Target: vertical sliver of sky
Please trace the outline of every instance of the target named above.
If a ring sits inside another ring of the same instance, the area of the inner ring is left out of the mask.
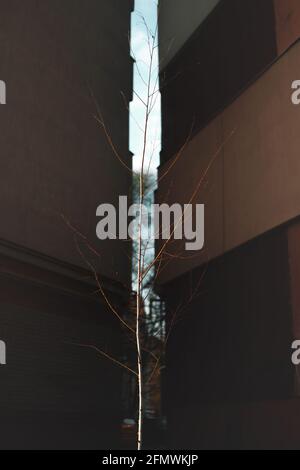
[[[157,26],[157,0],[135,0],[135,9],[132,14],[131,29],[131,47],[132,55],[136,62],[134,69],[134,89],[133,100],[130,106],[130,149],[133,154],[133,170],[136,172],[140,171],[144,144],[145,107],[142,101],[146,102],[148,90],[150,61],[149,38],[148,33],[156,35],[155,47],[158,43]],[[154,105],[149,117],[147,137],[146,155],[144,169],[145,173],[149,172],[156,179],[156,170],[159,164],[159,157],[161,145],[161,118],[160,95],[158,92],[155,97]],[[159,86],[158,77],[158,46],[153,51],[152,76],[151,74],[150,87],[151,93],[156,92]],[[143,230],[143,237],[146,248],[146,258],[148,264],[154,259],[154,240],[149,241]],[[154,200],[154,191],[155,187],[153,187],[153,191],[150,195],[150,199]],[[133,273],[133,288],[135,291],[136,287]],[[155,229],[151,226],[151,233]],[[135,262],[132,269],[136,269]],[[147,301],[144,305],[146,309]]]
[[[132,54],[137,63],[134,69],[134,90],[144,102],[147,98],[147,87],[144,82],[148,83],[148,79],[150,60],[150,55],[147,32],[143,19],[143,17],[149,30],[154,34],[157,26],[157,0],[135,0],[135,9],[132,15],[131,34],[131,44]],[[145,118],[145,107],[139,98],[134,94],[132,102],[130,106],[130,149],[134,155],[133,160],[133,168],[136,172],[140,169],[143,149],[144,136],[143,133]],[[155,101],[155,105],[150,113],[148,130],[147,135],[147,141],[145,170],[147,171],[150,166],[150,172],[155,173],[159,162],[161,131],[160,96],[159,93]],[[150,87],[153,93],[155,85],[157,90],[158,86],[158,48],[156,47],[154,51],[151,82]],[[158,38],[156,33],[156,46],[158,42]],[[140,69],[138,74],[137,66]]]

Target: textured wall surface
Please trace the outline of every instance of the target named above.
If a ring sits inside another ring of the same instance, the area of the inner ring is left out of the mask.
[[[161,166],[158,173],[161,178],[156,195],[157,202],[188,203],[197,186],[201,183],[193,202],[205,204],[205,244],[202,252],[186,252],[181,241],[172,241],[167,248],[168,254],[160,268],[159,287],[166,303],[171,334],[168,340],[165,399],[167,409],[171,448],[226,449],[284,449],[300,447],[299,431],[299,380],[291,360],[291,344],[299,335],[299,295],[300,255],[299,129],[300,107],[291,103],[291,82],[299,79],[300,61],[299,1],[222,0],[198,27],[168,64],[161,66],[162,114],[163,118]],[[161,20],[162,34],[174,22],[165,15]],[[194,30],[194,19],[189,25]]]
[[[166,378],[166,402],[169,420],[171,448],[241,448],[249,446],[286,448],[300,443],[295,423],[299,414],[299,406],[294,404],[295,416],[291,420],[292,406],[287,402],[294,397],[294,370],[291,360],[291,345],[293,338],[293,323],[291,299],[290,271],[288,259],[288,238],[286,229],[281,229],[263,236],[219,258],[204,269],[196,269],[167,284],[163,290],[172,331],[168,339]],[[282,399],[282,404],[271,404]],[[264,415],[270,416],[266,423]],[[290,429],[286,423],[293,422]]]
[[[131,100],[132,68],[128,39],[132,2],[127,0],[51,1],[38,2],[34,0],[23,2],[1,0],[0,37],[0,75],[7,85],[7,105],[0,108],[0,140],[1,162],[0,189],[0,210],[1,218],[0,237],[51,256],[77,264],[83,264],[73,241],[73,234],[60,217],[61,213],[99,248],[102,257],[98,267],[102,273],[128,284],[130,264],[124,252],[129,244],[114,241],[99,243],[96,239],[96,209],[100,203],[117,203],[119,195],[129,194],[131,177],[112,152],[102,130],[95,120],[98,104],[115,145],[125,161],[131,167],[131,160],[128,149],[128,112],[120,92]]]
[[[216,7],[185,44],[170,63],[161,70],[162,118],[162,146],[161,161],[164,162],[175,154],[183,144],[192,130],[194,134],[202,128],[219,113],[255,79],[276,57],[277,52],[274,9],[273,0],[242,0],[223,0]],[[161,19],[161,27],[164,31],[164,25]]]
[[[276,15],[276,28],[277,42],[278,52],[282,53],[298,39],[300,35],[300,4],[298,0],[274,0],[275,11]]]
[[[129,295],[130,277],[129,245],[116,241],[99,243],[96,239],[96,207],[102,203],[117,203],[119,194],[130,194],[131,178],[114,156],[101,129],[94,118],[98,105],[115,146],[130,167],[132,161],[128,149],[128,112],[120,92],[130,101],[132,90],[132,61],[129,54],[128,36],[133,2],[128,0],[54,0],[25,2],[0,0],[0,77],[7,83],[7,104],[0,109],[0,339],[7,343],[7,365],[0,365],[0,448],[50,449],[99,449],[118,448],[121,417],[121,370],[94,350],[78,344],[95,346],[119,358],[121,351],[120,326],[100,295],[98,287],[76,247],[73,230],[65,223],[66,219],[97,248],[102,258],[92,255],[79,235],[81,249],[100,273],[102,286],[109,300],[120,313],[124,313]]]
[[[298,75],[300,64],[299,55],[300,45],[298,42],[266,72],[205,128],[198,133],[187,143],[180,157],[159,186],[156,197],[158,201],[187,203],[200,181],[200,188],[193,202],[205,203],[205,242],[204,251],[197,253],[183,253],[190,259],[180,260],[171,260],[161,274],[161,282],[166,282],[177,275],[244,243],[300,215],[300,204],[299,181],[300,167],[298,154],[300,145],[298,128],[300,108],[291,103],[291,83]],[[183,243],[169,244],[169,251],[174,254],[184,251]],[[165,173],[172,160],[159,168],[160,176]]]
[[[160,26],[159,30],[160,44],[160,53],[161,67],[164,68],[168,64],[194,32],[221,0],[185,0],[184,2],[181,0],[159,0],[159,20]]]
[[[105,448],[118,447],[121,415],[121,370],[89,346],[95,346],[117,358],[121,352],[119,324],[99,294],[95,294],[96,286],[92,282],[90,273],[67,265],[40,258],[37,266],[37,256],[15,250],[15,257],[10,246],[10,253],[1,254],[0,285],[0,323],[1,339],[6,342],[7,364],[0,366],[1,387],[0,396],[0,448],[50,448],[54,449],[75,448]],[[120,312],[126,308],[126,298],[119,287],[113,291],[112,286],[103,284],[109,299]]]

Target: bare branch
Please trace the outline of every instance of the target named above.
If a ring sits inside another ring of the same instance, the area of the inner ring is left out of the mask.
[[[66,344],[68,344],[76,346],[83,347],[95,350],[97,352],[117,365],[123,368],[136,376],[137,376],[137,372],[132,369],[125,364],[121,362],[112,356],[108,354],[102,350],[97,347],[93,345],[77,343],[74,343],[70,342]]]

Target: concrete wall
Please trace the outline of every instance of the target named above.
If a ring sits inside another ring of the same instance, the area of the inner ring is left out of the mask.
[[[170,426],[172,430],[171,445],[173,449],[185,449],[190,448],[204,450],[280,450],[298,450],[300,446],[298,429],[300,416],[300,402],[297,398],[288,400],[269,400],[243,404],[239,403],[222,405],[186,406],[177,410],[177,414],[173,417]],[[189,416],[197,416],[193,424],[193,433],[185,432],[191,428]]]
[[[187,0],[183,2],[180,0],[160,0],[159,5],[159,26],[160,46],[161,70],[163,70],[191,37],[194,32],[198,29],[207,17],[222,0]],[[299,37],[300,25],[300,6],[298,0],[273,0],[276,21],[278,53],[282,53]],[[224,0],[228,5],[231,0]]]
[[[296,0],[274,0],[274,5],[276,17],[277,40],[277,44],[279,55],[283,52],[299,38],[300,30],[300,3]]]
[[[94,117],[98,104],[115,145],[130,168],[131,158],[128,149],[128,112],[120,91],[130,101],[132,90],[132,61],[129,54],[128,36],[132,0],[90,0],[12,1],[0,0],[0,76],[7,84],[7,104],[0,107],[0,149],[1,155],[0,190],[0,339],[7,343],[7,365],[0,365],[0,449],[108,449],[120,447],[119,433],[122,416],[121,403],[121,369],[88,346],[94,346],[119,359],[122,353],[120,325],[100,294],[93,274],[81,257],[74,239],[74,231],[65,223],[65,218],[97,249],[101,257],[91,254],[84,239],[79,235],[81,249],[100,274],[101,284],[109,301],[121,315],[128,307],[130,280],[130,244],[116,241],[101,243],[96,239],[96,208],[101,203],[117,203],[119,195],[130,194],[131,176],[118,162]]]
[[[300,215],[299,177],[300,169],[298,154],[300,144],[298,126],[300,108],[291,103],[291,83],[298,77],[300,66],[299,54],[300,46],[298,42],[260,78],[203,130],[196,135],[186,146],[181,156],[161,183],[157,193],[157,200],[173,202],[187,203],[199,182],[201,183],[195,202],[205,203],[205,248],[202,253],[183,253],[190,259],[173,261],[162,271],[161,282],[165,282],[185,271],[234,248]],[[169,246],[171,253],[178,253],[185,248],[178,242]],[[160,175],[164,174],[171,161],[160,167]]]
[[[293,309],[293,325],[294,339],[300,339],[300,295],[298,285],[299,287],[300,275],[300,227],[299,220],[289,226],[288,230],[289,252],[290,275],[291,285],[291,302]]]
[[[165,285],[163,291],[168,313],[170,333],[167,347],[166,390],[171,446],[186,448],[189,441],[192,448],[236,448],[269,446],[283,448],[290,445],[300,445],[298,433],[294,427],[287,434],[281,420],[285,418],[289,422],[291,410],[286,402],[294,397],[294,382],[295,370],[291,361],[291,346],[293,339],[293,309],[291,300],[290,267],[288,256],[289,244],[287,230],[283,227],[262,236],[212,261],[205,267],[195,269]],[[270,414],[270,421],[264,422],[264,413]],[[299,417],[299,408],[295,405],[295,415]],[[275,401],[280,402],[277,407],[271,404]]]
[[[99,272],[128,284],[130,280],[130,263],[126,254],[128,244],[115,241],[99,243],[96,239],[96,207],[103,202],[117,203],[119,196],[130,193],[131,175],[121,165],[109,146],[102,130],[94,118],[98,104],[115,145],[127,164],[131,167],[131,158],[128,148],[128,112],[120,91],[130,101],[132,90],[132,63],[130,56],[128,39],[132,2],[128,0],[91,0],[87,3],[82,0],[57,0],[38,2],[31,0],[24,2],[1,0],[0,37],[0,52],[1,56],[0,75],[7,85],[7,105],[1,107],[0,122],[1,173],[0,178],[0,206],[1,220],[0,237],[59,259],[79,265],[83,263],[74,244],[72,232],[61,219],[61,213],[101,251],[101,260],[98,264]]]
[[[246,0],[242,2],[238,0],[223,0],[216,7],[185,44],[171,62],[161,70],[160,78],[162,105],[162,143],[161,162],[163,163],[177,152],[190,134],[194,135],[202,129],[219,114],[264,71],[277,57],[276,29],[273,0]]]
[[[97,287],[89,272],[16,247],[8,243],[5,248],[1,244],[0,293],[0,337],[6,344],[6,365],[0,365],[1,388],[0,395],[0,448],[42,449],[47,448],[57,449],[118,448],[121,416],[121,370],[95,350],[87,346],[94,346],[117,358],[122,353],[120,326],[103,299],[96,291]],[[127,308],[127,300],[122,287],[108,280],[102,284],[107,296],[120,313]]]
[[[201,252],[185,252],[184,242],[171,240],[159,267],[158,286],[165,301],[170,332],[166,354],[166,385],[165,394],[169,427],[169,448],[226,449],[298,449],[300,445],[298,429],[299,419],[299,375],[291,360],[291,342],[299,337],[299,296],[300,256],[299,129],[300,107],[291,103],[291,83],[299,78],[300,62],[300,13],[298,2],[288,1],[222,0],[161,72],[163,124],[163,145],[156,202],[187,204],[198,187],[193,203],[205,203],[205,247]]]
[[[160,0],[159,5],[159,30],[160,52],[161,67],[164,68],[176,54],[199,26],[220,1],[221,0],[187,0],[183,2],[180,0]]]

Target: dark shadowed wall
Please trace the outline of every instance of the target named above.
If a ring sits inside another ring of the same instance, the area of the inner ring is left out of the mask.
[[[0,5],[2,12],[0,22],[1,56],[0,73],[7,86],[7,106],[1,107],[0,120],[1,176],[0,209],[3,222],[0,228],[0,237],[57,258],[79,265],[83,264],[73,241],[73,234],[61,217],[61,213],[92,242],[96,244],[96,209],[100,203],[117,203],[119,195],[126,195],[130,192],[131,175],[120,163],[109,146],[104,133],[95,118],[98,106],[116,148],[126,163],[131,168],[131,156],[128,149],[128,112],[121,91],[128,102],[132,97],[132,62],[130,58],[128,37],[130,25],[130,12],[133,2],[128,0],[91,0],[87,3],[82,0],[55,0],[40,2],[33,0],[22,2],[1,0]],[[129,277],[130,263],[124,255],[128,244],[111,241],[96,245],[101,251],[101,261],[98,265],[99,271],[126,283]]]
[[[300,18],[299,1],[222,0],[218,2],[205,2],[207,15],[193,16],[192,1],[184,3],[192,18],[185,25],[185,40],[177,43],[177,51],[161,64],[160,79],[162,98],[162,153],[156,202],[188,203],[195,189],[199,187],[193,203],[205,203],[205,245],[201,252],[186,252],[182,241],[170,242],[158,276],[158,288],[166,302],[171,333],[167,350],[166,387],[165,401],[167,405],[171,448],[300,448],[298,428],[300,420],[299,393],[299,375],[291,362],[291,343],[299,337],[299,216],[300,212],[299,181],[299,107],[293,105],[291,99],[291,83],[299,78]],[[169,22],[167,12],[171,12],[170,1],[161,0],[160,40],[167,40],[176,35],[173,18]],[[178,308],[179,312],[174,321],[173,315]]]
[[[293,337],[292,305],[290,299],[290,275],[288,257],[288,241],[286,229],[282,229],[270,233],[228,254],[169,283],[164,290],[169,314],[170,324],[175,324],[170,335],[167,357],[167,390],[172,390],[166,401],[170,419],[171,445],[194,448],[235,446],[239,448],[254,445],[255,441],[249,429],[247,410],[252,408],[256,414],[258,408],[267,408],[270,400],[285,400],[287,404],[294,394],[294,369],[291,362],[291,345]],[[263,446],[269,439],[264,433],[260,434],[258,417],[256,415],[257,441]],[[242,410],[239,427],[225,410]],[[180,419],[191,410],[189,426],[181,432]],[[289,444],[290,433],[282,440],[284,446]],[[173,315],[179,305],[180,309],[173,323]],[[278,419],[277,410],[273,409],[273,419]],[[223,433],[226,427],[231,428],[229,434]],[[221,415],[225,421],[220,428]],[[205,409],[206,420],[201,419]],[[245,432],[241,437],[240,425]]]
[[[96,241],[96,207],[102,203],[117,203],[119,195],[130,194],[131,177],[115,157],[95,116],[100,110],[115,147],[130,168],[132,160],[128,150],[128,113],[126,105],[132,98],[132,62],[129,49],[130,14],[133,7],[132,0],[54,0],[25,2],[0,0],[0,76],[7,84],[7,105],[0,108],[0,258],[0,337],[7,344],[7,365],[0,367],[0,448],[64,449],[69,448],[118,448],[121,416],[121,370],[87,345],[93,345],[115,356],[120,357],[120,326],[101,297],[93,275],[81,255],[80,250],[98,272],[101,284],[109,300],[121,314],[127,308],[130,284],[130,247],[117,241],[103,242]],[[86,245],[86,239],[100,253],[96,256]]]

